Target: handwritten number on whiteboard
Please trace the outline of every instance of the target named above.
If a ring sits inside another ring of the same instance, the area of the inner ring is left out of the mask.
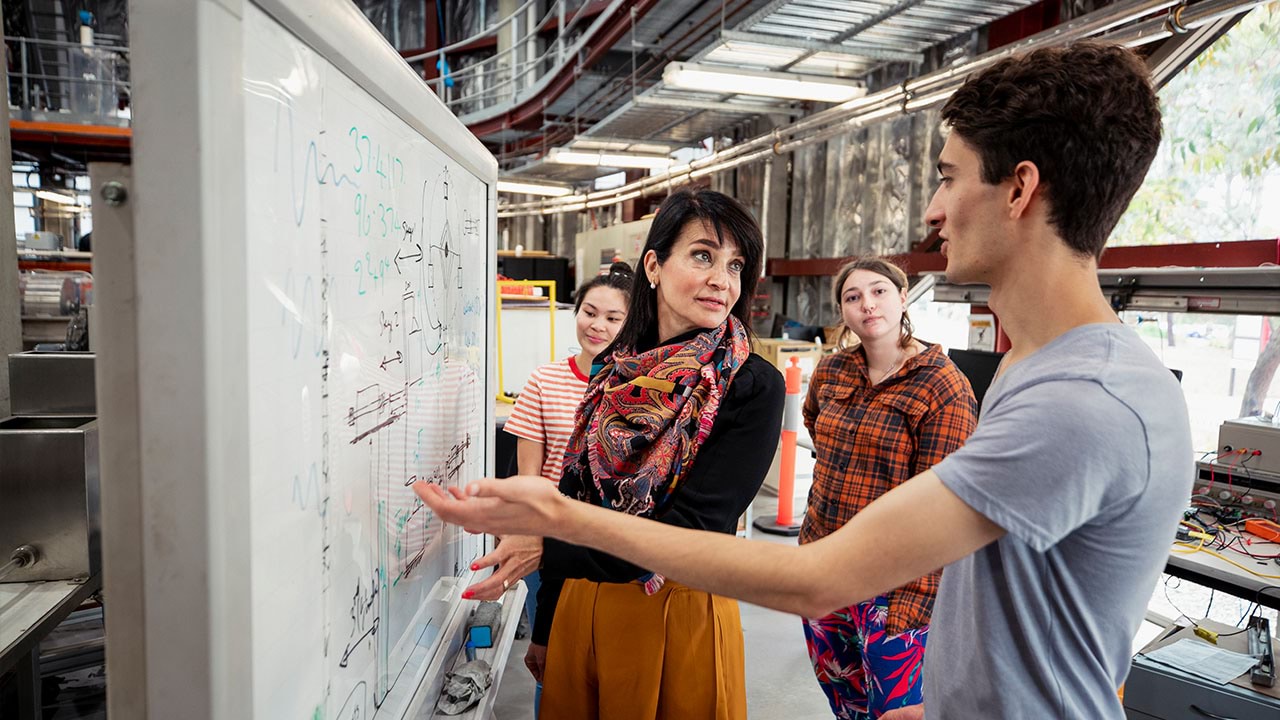
[[[359,136],[357,127],[352,126],[349,131],[349,137],[353,137],[355,140],[354,146],[356,150],[356,156],[357,164],[353,168],[354,172],[359,173],[363,171],[363,160],[359,150]]]

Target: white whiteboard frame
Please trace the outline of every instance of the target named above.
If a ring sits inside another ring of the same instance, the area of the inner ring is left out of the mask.
[[[130,613],[108,613],[108,642],[141,644],[142,663],[109,662],[109,713],[127,718],[240,718],[252,716],[252,634],[242,629],[252,618],[247,519],[249,476],[245,416],[247,364],[246,207],[240,179],[245,177],[242,22],[247,3],[258,6],[465,169],[488,184],[487,232],[490,251],[496,248],[496,161],[438,100],[352,3],[339,0],[130,0],[131,67],[136,118],[133,124],[133,181],[129,198],[134,224],[132,268],[136,282],[129,303],[103,308],[100,332],[117,335],[137,352],[99,358],[99,374],[136,381],[136,403],[112,403],[102,412],[103,424],[119,422],[117,464],[103,466],[104,535],[129,538],[130,542],[104,544],[107,594],[139,603]],[[483,397],[493,397],[495,378],[490,354]],[[488,292],[486,325],[491,342],[494,325],[492,291]],[[493,405],[485,403],[484,429],[493,428]],[[496,275],[496,253],[489,252],[486,278]],[[483,470],[493,474],[492,443]],[[112,566],[131,570],[112,577]]]

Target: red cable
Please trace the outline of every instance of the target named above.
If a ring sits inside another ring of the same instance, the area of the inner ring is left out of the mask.
[[[1217,455],[1211,463],[1211,475],[1209,484],[1206,489],[1207,493],[1211,493],[1213,485],[1215,481],[1215,473],[1216,465],[1221,462],[1222,458],[1235,451],[1227,450]]]

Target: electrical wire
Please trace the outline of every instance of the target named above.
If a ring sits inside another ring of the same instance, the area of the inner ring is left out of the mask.
[[[1202,552],[1217,558],[1257,577],[1280,580],[1280,575],[1267,574],[1258,572],[1238,562],[1215,551],[1204,548],[1204,543],[1202,540],[1199,545],[1191,549],[1182,551],[1176,550],[1170,550],[1178,554],[1194,554],[1198,552]],[[1185,546],[1188,544],[1182,543],[1174,543]]]
[[[1235,450],[1228,450],[1218,454],[1210,463],[1210,480],[1207,489],[1211,493],[1215,480],[1216,466],[1221,463],[1223,457],[1233,453]]]
[[[1166,575],[1163,585],[1163,593],[1167,602],[1180,616],[1186,618],[1191,622],[1193,626],[1198,627],[1195,621],[1187,615],[1174,603],[1169,595],[1169,585],[1170,581],[1177,579],[1178,582],[1174,589],[1180,589],[1181,585],[1181,580],[1170,575]]]

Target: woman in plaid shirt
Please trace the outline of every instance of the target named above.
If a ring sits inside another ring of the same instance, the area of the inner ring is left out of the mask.
[[[823,360],[813,374],[803,412],[805,425],[813,439],[818,459],[799,542],[810,543],[832,533],[879,496],[935,464],[964,443],[976,425],[977,407],[968,381],[938,346],[916,341],[906,309],[907,276],[899,267],[882,258],[862,258],[844,265],[833,283],[834,302],[841,309],[845,338],[850,331],[860,342]],[[921,703],[921,672],[930,616],[940,577],[940,570],[890,592],[823,617],[803,619],[806,641],[815,672],[837,718],[876,718],[888,710]]]

